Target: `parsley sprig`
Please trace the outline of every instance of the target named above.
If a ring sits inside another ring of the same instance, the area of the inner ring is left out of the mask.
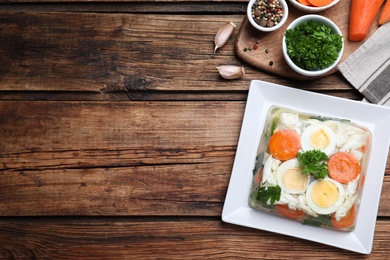
[[[298,154],[297,158],[301,166],[301,170],[302,174],[311,174],[316,178],[324,178],[329,174],[327,161],[329,158],[325,153],[319,150],[310,150],[303,153],[298,153]]]
[[[287,53],[297,66],[303,69],[310,70],[312,71],[326,68],[333,64],[338,57],[338,54],[342,48],[342,36],[333,33],[331,29],[325,25],[316,22],[312,20],[310,20],[300,24],[294,28],[286,31],[285,33],[287,48]]]
[[[277,186],[264,186],[259,189],[256,199],[261,202],[262,202],[266,204],[268,203],[273,204],[278,201],[280,200],[281,193],[281,189],[280,186],[276,185]]]

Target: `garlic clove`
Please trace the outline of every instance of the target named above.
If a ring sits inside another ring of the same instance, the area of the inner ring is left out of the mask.
[[[215,53],[217,49],[223,46],[228,40],[236,27],[236,25],[232,22],[227,22],[222,26],[220,27],[215,36],[214,40],[215,46],[214,53]]]
[[[218,67],[216,67],[222,77],[226,79],[236,79],[240,78],[245,74],[245,70],[244,67],[240,66],[230,65],[222,65]]]

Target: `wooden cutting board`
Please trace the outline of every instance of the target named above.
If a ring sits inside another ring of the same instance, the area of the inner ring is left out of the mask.
[[[285,24],[279,30],[272,32],[261,32],[255,29],[250,23],[246,16],[245,16],[238,33],[235,44],[236,53],[242,60],[259,69],[290,79],[308,80],[316,78],[301,75],[292,70],[287,64],[283,57],[282,50],[282,40],[284,32],[289,24],[298,17],[307,14],[289,5],[289,15]],[[345,47],[341,62],[345,59],[365,42],[351,42],[348,38],[349,19],[350,5],[352,0],[341,0],[339,3],[327,10],[317,14],[331,19],[340,29],[343,34]],[[369,36],[373,34],[378,27],[376,21],[371,28]],[[337,67],[327,74],[319,77],[324,77],[337,71]],[[243,50],[251,48],[256,44],[258,46],[257,50]]]

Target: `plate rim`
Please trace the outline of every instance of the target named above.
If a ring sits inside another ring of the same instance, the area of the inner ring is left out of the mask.
[[[234,224],[317,242],[331,246],[348,250],[363,254],[371,254],[377,215],[390,142],[390,132],[386,132],[382,126],[390,123],[390,108],[372,104],[308,91],[259,80],[251,80],[249,91],[231,175],[222,212],[222,220],[227,223]],[[354,112],[343,111],[342,115],[346,115],[351,121],[368,128],[372,134],[371,156],[366,173],[378,171],[384,174],[371,174],[373,178],[367,178],[362,193],[360,209],[355,230],[351,232],[345,232],[309,226],[250,208],[248,204],[249,189],[252,179],[252,170],[256,156],[257,146],[261,137],[269,107],[275,105],[290,108],[300,112],[307,112],[327,116],[341,118],[335,114],[339,109],[335,106],[329,106],[318,101],[325,101],[337,105],[347,106],[348,110]],[[376,112],[378,116],[370,116],[370,121],[365,118],[366,113],[356,113],[356,109],[363,109],[370,112]],[[278,219],[277,228],[270,227],[269,222]],[[244,189],[248,191],[239,196],[235,196],[235,191]],[[323,107],[327,107],[327,112],[319,112]],[[286,227],[290,229],[284,232],[280,230]],[[261,221],[268,221],[266,226]],[[340,239],[347,243],[340,244]],[[257,127],[250,127],[257,123]],[[387,139],[387,144],[382,140]],[[239,175],[244,170],[245,174]],[[246,155],[250,150],[250,156]],[[365,225],[359,224],[365,221]],[[316,109],[312,110],[317,103]],[[367,225],[367,221],[372,224]],[[336,235],[339,239],[334,239]],[[320,237],[317,233],[321,233]]]

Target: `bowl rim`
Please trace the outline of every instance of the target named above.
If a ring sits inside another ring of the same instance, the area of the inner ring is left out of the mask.
[[[299,17],[290,23],[286,29],[287,30],[294,28],[301,23],[310,20],[314,20],[326,24],[331,27],[332,31],[338,34],[342,37],[342,47],[337,58],[332,65],[324,69],[320,70],[311,71],[303,69],[296,65],[289,56],[287,52],[287,45],[285,41],[285,32],[282,40],[282,50],[283,56],[288,64],[292,69],[300,74],[307,76],[319,76],[324,74],[328,72],[334,68],[340,61],[344,51],[344,38],[342,33],[338,26],[334,22],[328,18],[321,15],[315,14],[308,14]]]
[[[281,21],[276,25],[272,27],[263,27],[257,24],[254,20],[252,16],[252,10],[251,10],[253,5],[256,0],[251,0],[248,2],[247,9],[247,16],[249,21],[252,25],[254,27],[258,30],[260,31],[267,32],[271,32],[276,30],[282,27],[287,20],[289,12],[289,8],[286,0],[278,0],[282,6],[283,10],[284,13]]]
[[[312,6],[307,6],[302,4],[297,0],[288,0],[292,5],[302,11],[309,12],[320,12],[325,10],[337,4],[341,0],[334,0],[329,4],[325,6],[318,7]]]

